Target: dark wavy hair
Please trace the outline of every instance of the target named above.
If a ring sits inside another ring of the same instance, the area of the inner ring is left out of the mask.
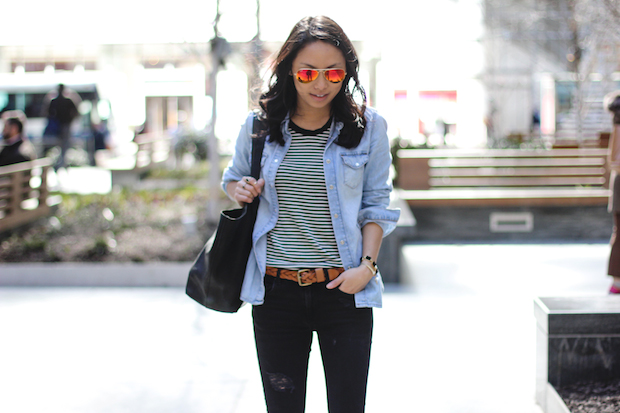
[[[340,26],[330,18],[323,16],[318,17],[307,17],[299,21],[292,30],[288,38],[281,48],[273,64],[269,90],[260,97],[259,104],[262,112],[260,116],[267,126],[265,133],[270,135],[269,140],[284,146],[284,142],[281,125],[288,113],[294,110],[297,106],[297,93],[291,73],[293,61],[304,47],[316,41],[323,41],[336,47],[342,52],[346,63],[346,75],[343,86],[332,102],[331,107],[332,117],[345,124],[335,143],[346,148],[352,148],[358,145],[363,135],[366,124],[364,115],[366,108],[366,94],[358,78],[359,61],[353,45]],[[361,106],[356,103],[352,94],[356,92],[360,93],[362,100]]]

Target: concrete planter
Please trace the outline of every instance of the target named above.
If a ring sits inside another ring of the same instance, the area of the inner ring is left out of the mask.
[[[184,287],[191,264],[190,262],[151,262],[147,263],[28,263],[0,264],[0,286],[9,287],[33,286],[50,287]]]
[[[620,303],[620,296],[593,296],[591,297],[537,297],[534,302],[534,309],[537,325],[536,378],[536,401],[546,413],[563,413],[570,412],[554,389],[584,381],[612,380],[620,378]]]
[[[554,388],[551,384],[547,383],[546,388],[546,404],[545,413],[571,413],[561,397]]]

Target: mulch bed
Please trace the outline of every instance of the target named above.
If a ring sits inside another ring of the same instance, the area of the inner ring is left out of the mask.
[[[571,413],[616,413],[620,412],[620,379],[608,382],[584,382],[562,387],[558,389],[558,393],[562,398]]]
[[[0,262],[141,262],[164,261],[193,261],[216,226],[206,221],[206,210],[208,199],[208,189],[191,189],[175,190],[133,191],[114,192],[106,195],[64,196],[63,201],[55,215],[0,237]],[[195,220],[195,224],[186,224],[187,219]]]

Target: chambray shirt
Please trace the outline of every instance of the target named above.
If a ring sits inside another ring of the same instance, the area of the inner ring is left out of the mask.
[[[389,175],[391,159],[386,121],[374,110],[369,107],[366,111],[367,126],[360,143],[356,148],[347,149],[334,143],[343,126],[341,122],[332,122],[331,135],[327,142],[323,159],[325,177],[330,213],[340,256],[345,270],[359,266],[362,255],[362,227],[371,222],[378,224],[383,230],[384,237],[393,230],[400,215],[400,210],[387,208],[392,187]],[[265,295],[264,280],[266,265],[267,233],[275,227],[279,212],[278,200],[275,185],[276,172],[290,146],[291,138],[288,128],[289,120],[288,116],[282,125],[285,146],[266,140],[261,162],[261,176],[265,181],[253,234],[253,248],[248,260],[240,300],[255,305],[263,304]],[[235,152],[223,175],[222,186],[225,192],[228,183],[250,175],[251,165],[251,140],[253,117],[251,113],[242,127],[236,143]],[[382,307],[383,283],[379,272],[362,291],[355,294],[356,307]],[[304,196],[304,190],[300,188],[299,196]]]

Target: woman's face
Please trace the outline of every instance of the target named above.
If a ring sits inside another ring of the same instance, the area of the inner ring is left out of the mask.
[[[321,41],[315,41],[301,49],[292,64],[292,74],[297,93],[297,103],[296,114],[302,114],[314,111],[330,111],[332,102],[343,86],[343,82],[335,83],[329,82],[323,72],[319,74],[316,79],[308,83],[304,83],[300,82],[296,75],[300,69],[339,69],[346,70],[346,64],[345,59],[341,51],[336,47],[328,43]]]

